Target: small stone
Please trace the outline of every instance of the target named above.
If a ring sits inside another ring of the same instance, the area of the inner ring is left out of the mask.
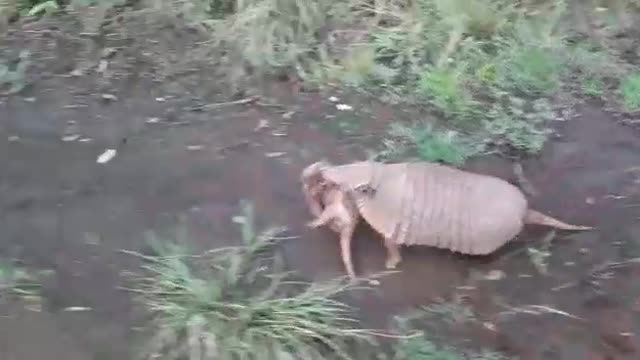
[[[74,141],[80,138],[80,135],[76,134],[73,134],[65,136],[61,139],[63,140],[61,141],[68,142]]]
[[[108,162],[114,158],[117,153],[118,152],[114,149],[107,149],[98,157],[97,162],[103,164]]]
[[[271,158],[279,157],[286,154],[285,152],[270,152],[265,154],[266,157]]]
[[[102,96],[101,96],[103,100],[112,101],[117,101],[118,99],[115,95],[111,94],[102,94]]]
[[[295,113],[295,111],[289,111],[285,113],[282,116],[283,119],[291,119],[291,118]]]
[[[503,271],[499,270],[491,270],[486,274],[484,278],[487,280],[489,280],[493,281],[502,279],[506,277],[506,275]]]
[[[268,127],[269,127],[269,121],[266,119],[260,119],[258,122],[258,123],[254,129],[256,132]]]

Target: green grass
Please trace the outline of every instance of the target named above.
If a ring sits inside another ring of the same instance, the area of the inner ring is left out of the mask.
[[[598,97],[602,96],[603,92],[604,84],[602,80],[596,77],[587,77],[582,80],[582,91],[585,95],[593,97]]]
[[[634,73],[627,77],[621,82],[619,91],[622,97],[623,103],[626,109],[630,111],[636,111],[640,110],[640,73]]]
[[[507,357],[499,353],[485,350],[479,352],[455,347],[450,345],[438,344],[424,331],[415,331],[415,329],[421,327],[419,323],[429,319],[432,315],[431,310],[427,308],[406,312],[408,313],[396,316],[393,323],[401,334],[406,334],[410,331],[416,335],[404,338],[396,342],[393,346],[393,360],[507,360]]]
[[[388,137],[384,140],[384,147],[378,155],[379,160],[392,161],[409,158],[414,158],[422,161],[437,162],[458,166],[463,165],[468,158],[476,153],[480,150],[473,147],[462,139],[458,133],[451,131],[445,132],[437,130],[432,126],[418,124],[409,127],[398,123],[393,123],[390,128]]]
[[[276,242],[274,229],[257,234],[253,226],[252,207],[245,206],[243,216],[234,218],[241,226],[242,245],[189,256],[185,248],[178,243],[152,242],[158,255],[144,256],[148,275],[138,277],[131,290],[138,294],[141,302],[155,317],[152,340],[145,352],[146,358],[173,359],[185,358],[196,359],[292,359],[296,358],[319,359],[350,359],[349,347],[359,344],[375,345],[368,331],[358,328],[350,307],[339,301],[337,297],[354,286],[337,281],[309,284],[293,281],[290,274],[281,270],[278,261],[272,250]]]
[[[0,260],[0,300],[9,298],[11,297],[18,298],[32,302],[40,302],[40,283],[36,275],[29,270],[6,260]]]
[[[11,64],[0,57],[0,94],[12,94],[17,93],[24,89],[27,86],[26,73],[31,64],[30,57],[30,53],[27,49],[20,52],[18,60],[15,64]]]

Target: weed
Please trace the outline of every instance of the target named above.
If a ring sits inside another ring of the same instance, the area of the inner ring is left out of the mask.
[[[555,117],[547,100],[544,98],[533,102],[527,101],[521,98],[507,96],[505,103],[499,104],[495,104],[489,112],[488,119],[484,121],[484,126],[489,135],[490,141],[497,146],[510,146],[528,153],[536,153],[541,150],[551,130],[550,130],[543,125]]]
[[[20,52],[18,60],[13,65],[0,59],[0,91],[9,94],[17,93],[24,89],[27,84],[26,81],[26,72],[30,64],[29,58],[30,54],[26,49]]]
[[[474,352],[443,345],[438,345],[426,335],[423,331],[419,331],[416,335],[400,340],[393,345],[393,360],[500,360],[507,359],[501,354],[488,351]],[[409,313],[395,317],[395,325],[401,333],[405,333],[411,329],[415,329],[416,325],[414,321],[424,319],[428,314],[425,309],[408,312]]]
[[[40,285],[36,278],[31,272],[24,268],[18,266],[11,262],[3,260],[0,260],[0,299],[13,296],[26,300],[39,302],[40,297],[39,295]]]
[[[640,73],[635,73],[630,75],[623,80],[620,85],[619,91],[622,96],[624,105],[628,111],[635,111],[640,110]]]
[[[543,95],[548,95],[557,89],[560,83],[559,69],[563,66],[550,52],[540,48],[533,48],[513,47],[506,50],[498,64],[497,74],[498,82],[508,89],[518,91],[525,94],[534,96]]]
[[[241,225],[243,245],[216,250],[197,256],[187,256],[185,248],[174,243],[166,246],[153,245],[159,255],[144,256],[148,263],[145,267],[152,275],[140,279],[139,285],[132,290],[139,294],[144,305],[156,315],[155,334],[147,355],[151,358],[175,359],[185,357],[192,359],[291,359],[295,358],[324,359],[329,354],[336,358],[349,359],[347,348],[350,343],[372,342],[367,331],[354,328],[355,320],[350,317],[351,308],[334,298],[350,287],[337,282],[307,285],[287,279],[289,274],[279,270],[279,257],[267,257],[275,243],[274,230],[257,234],[253,226],[252,207],[246,205],[243,215],[233,219]]]
[[[470,96],[467,92],[462,81],[462,70],[456,69],[434,69],[424,71],[419,82],[419,88],[431,101],[434,106],[445,113],[445,115],[454,117],[460,119],[464,118],[471,112],[472,101]]]
[[[395,123],[390,126],[389,136],[384,142],[384,148],[379,155],[379,159],[390,160],[397,160],[401,158],[411,157],[415,157],[422,161],[435,162],[441,162],[457,166],[463,165],[466,159],[478,151],[461,139],[459,135],[454,131],[442,132],[436,131],[432,125],[415,125],[410,127],[397,123]]]
[[[582,91],[585,95],[593,97],[598,97],[602,95],[604,86],[603,82],[600,78],[594,77],[588,77],[582,80]]]

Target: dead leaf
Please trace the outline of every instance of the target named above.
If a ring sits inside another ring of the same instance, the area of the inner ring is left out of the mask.
[[[67,142],[74,141],[80,138],[80,135],[78,134],[72,134],[70,135],[64,136],[62,139],[62,141]]]
[[[499,270],[491,270],[486,274],[484,278],[487,280],[489,280],[493,281],[502,279],[506,277],[506,275],[503,271]]]
[[[258,123],[254,129],[256,132],[269,127],[269,121],[266,119],[260,119],[258,122]]]
[[[106,60],[100,60],[97,70],[98,73],[104,73],[106,70],[108,66],[108,61]]]
[[[286,154],[285,152],[268,152],[270,153],[266,153],[265,156],[270,158],[279,157]]]
[[[291,119],[291,118],[295,113],[295,111],[289,111],[285,113],[282,116],[283,119]]]
[[[107,149],[98,157],[97,162],[103,164],[108,162],[114,158],[116,156],[117,152],[115,149]]]
[[[88,311],[92,310],[93,309],[89,307],[85,307],[76,306],[72,307],[68,307],[63,310],[64,311],[71,312]]]
[[[103,100],[112,101],[117,101],[118,99],[115,95],[111,94],[104,93],[106,94],[102,94],[102,96],[101,96]]]

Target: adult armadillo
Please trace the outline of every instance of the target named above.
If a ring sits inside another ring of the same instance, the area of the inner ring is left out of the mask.
[[[540,224],[566,230],[589,230],[593,227],[571,225],[528,208],[528,202],[523,193],[515,186],[500,178],[470,172],[439,164],[424,162],[386,164],[377,162],[364,161],[334,167],[326,162],[315,163],[305,168],[306,179],[313,175],[340,185],[344,191],[352,192],[359,214],[375,230],[383,236],[387,251],[386,268],[394,268],[401,260],[399,245],[424,245],[444,248],[465,254],[478,255],[489,254],[514,238],[522,229],[525,224]]]

